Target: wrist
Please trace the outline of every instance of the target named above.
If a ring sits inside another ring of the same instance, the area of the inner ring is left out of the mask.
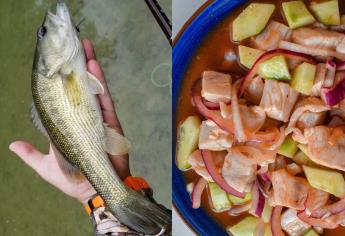
[[[92,199],[95,195],[96,197],[97,193],[94,189],[95,188],[92,188],[87,191],[82,193],[77,199],[84,205],[86,205],[90,199]]]

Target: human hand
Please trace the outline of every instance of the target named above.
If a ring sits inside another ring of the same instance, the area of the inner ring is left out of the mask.
[[[66,194],[81,201],[84,205],[96,192],[86,178],[78,182],[66,176],[60,168],[51,147],[49,153],[50,154],[43,154],[32,145],[30,143],[23,141],[15,141],[10,146],[10,150],[17,154],[25,163],[31,167],[45,180]],[[90,40],[83,40],[83,44],[86,58],[87,70],[98,78],[102,84],[105,90],[104,94],[98,96],[104,122],[121,134],[123,134],[121,126],[116,114],[115,108],[105,80],[104,74],[98,62],[97,62],[93,46]],[[121,179],[123,179],[130,175],[128,155],[109,155],[109,158],[114,168]]]

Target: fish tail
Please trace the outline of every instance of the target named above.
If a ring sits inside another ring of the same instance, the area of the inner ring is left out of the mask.
[[[138,194],[133,194],[128,199],[128,204],[124,204],[118,205],[114,208],[108,205],[120,222],[126,225],[132,229],[136,231],[145,235],[156,235],[163,231],[167,232],[171,232],[171,222],[172,220],[171,211],[160,207],[156,204],[148,200],[142,196]]]

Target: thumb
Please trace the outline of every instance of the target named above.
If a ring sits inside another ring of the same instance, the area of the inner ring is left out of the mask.
[[[12,143],[11,143],[9,147],[9,149],[17,155],[28,165],[39,173],[41,172],[40,170],[43,165],[42,164],[45,156],[32,145],[24,141],[16,141]]]

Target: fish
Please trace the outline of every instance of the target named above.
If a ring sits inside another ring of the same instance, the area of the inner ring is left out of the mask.
[[[87,72],[86,62],[82,44],[79,38],[78,31],[72,19],[67,6],[64,1],[58,0],[55,14],[48,11],[42,24],[37,31],[37,41],[32,73],[32,95],[33,99],[32,112],[32,117],[36,126],[48,137],[61,169],[76,181],[81,178],[86,178],[105,202],[107,207],[121,223],[142,234],[149,235],[154,235],[171,228],[171,212],[162,208],[135,191],[125,186],[113,168],[107,154],[118,155],[128,153],[129,143],[127,139],[104,123],[97,95],[104,93],[104,88],[96,77]]]

